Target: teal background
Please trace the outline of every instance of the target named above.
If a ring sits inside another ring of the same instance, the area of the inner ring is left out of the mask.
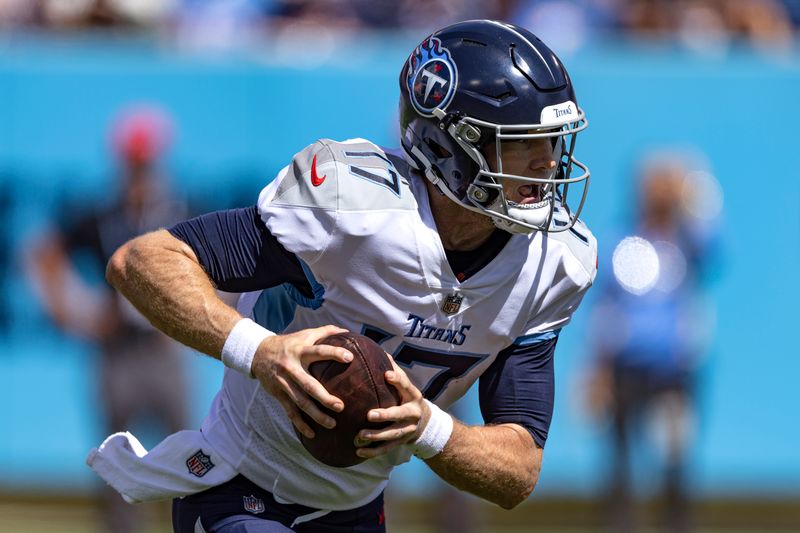
[[[0,183],[9,188],[15,201],[1,217],[12,254],[10,278],[1,281],[13,314],[9,334],[0,340],[0,433],[0,488],[87,490],[99,483],[83,462],[86,452],[102,440],[95,394],[95,355],[86,344],[62,336],[49,324],[33,298],[25,272],[25,243],[46,228],[60,195],[99,198],[112,193],[106,131],[113,114],[129,101],[156,101],[173,112],[179,133],[168,163],[177,188],[196,198],[228,203],[254,202],[258,192],[295,153],[318,137],[341,139],[361,136],[383,145],[396,146],[397,71],[414,43],[404,39],[361,40],[334,48],[325,61],[313,61],[312,50],[287,53],[269,49],[237,55],[199,55],[136,41],[43,39],[20,36],[0,43]],[[693,454],[692,482],[700,494],[795,495],[800,494],[800,395],[797,384],[800,367],[797,333],[800,260],[800,150],[795,125],[800,119],[800,63],[796,54],[778,57],[746,49],[702,58],[672,49],[606,43],[564,59],[591,125],[578,139],[578,154],[592,169],[592,185],[583,217],[600,241],[601,256],[609,255],[615,236],[631,214],[631,165],[642,149],[664,145],[692,145],[705,152],[725,194],[720,257],[709,289],[716,306],[716,334],[701,373],[700,432]],[[589,358],[586,329],[592,294],[563,334],[557,355],[557,401],[538,494],[589,493],[599,486],[605,462],[601,428],[592,425],[581,411],[581,378]],[[186,364],[192,375],[193,419],[198,425],[222,377],[217,362],[187,353]],[[413,461],[395,474],[401,489],[418,492],[430,475],[422,464]],[[476,398],[472,394],[463,402],[467,420],[479,421]],[[151,446],[160,438],[157,429],[143,439]]]

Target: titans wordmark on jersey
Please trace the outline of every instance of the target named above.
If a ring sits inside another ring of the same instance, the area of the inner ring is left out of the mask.
[[[596,242],[582,222],[570,233],[515,235],[491,263],[464,281],[458,281],[450,268],[429,207],[425,184],[407,173],[403,163],[366,140],[358,139],[340,143],[324,140],[305,148],[261,193],[258,204],[260,215],[273,235],[300,260],[313,290],[313,297],[306,297],[289,284],[241,296],[239,310],[273,331],[290,332],[332,323],[371,337],[390,352],[425,396],[445,408],[462,396],[492,362],[497,353],[510,344],[548,338],[567,323],[596,274]],[[369,502],[383,489],[392,467],[410,459],[411,447],[402,447],[387,455],[346,469],[332,468],[318,462],[305,451],[278,402],[264,391],[257,381],[227,370],[222,388],[203,427],[203,434],[228,462],[259,485],[272,490],[278,498],[322,509],[348,509]]]

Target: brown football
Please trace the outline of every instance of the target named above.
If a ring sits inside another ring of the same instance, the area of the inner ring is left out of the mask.
[[[353,354],[353,360],[347,364],[329,360],[313,362],[309,367],[309,372],[333,395],[344,401],[344,410],[337,413],[320,406],[322,410],[336,421],[335,428],[327,429],[315,422],[303,412],[303,419],[314,429],[315,437],[310,439],[297,432],[298,436],[306,449],[319,461],[334,467],[346,467],[355,465],[365,460],[356,454],[355,438],[361,429],[385,427],[386,423],[372,423],[367,421],[367,414],[371,409],[392,407],[401,403],[398,391],[384,380],[385,371],[392,369],[391,362],[382,348],[368,337],[348,332],[327,337],[316,343],[344,347]]]

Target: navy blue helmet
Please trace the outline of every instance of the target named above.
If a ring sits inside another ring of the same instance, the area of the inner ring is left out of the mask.
[[[575,223],[585,200],[589,175],[588,168],[573,157],[577,133],[587,126],[584,112],[578,105],[569,76],[561,61],[545,44],[529,31],[510,24],[487,20],[474,20],[451,25],[430,35],[411,53],[400,74],[400,117],[403,147],[407,160],[452,200],[467,208],[490,216],[498,227],[514,233],[567,230]],[[549,138],[554,166],[543,173],[513,174],[503,172],[503,159],[514,146],[542,138]],[[505,180],[514,180],[538,188],[535,202],[517,203],[506,198],[503,185]],[[579,202],[575,210],[566,205],[569,188],[578,189]]]

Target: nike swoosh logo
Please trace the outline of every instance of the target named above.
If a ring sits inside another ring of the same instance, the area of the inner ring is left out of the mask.
[[[312,162],[311,175],[311,182],[314,187],[320,186],[325,180],[327,176],[325,174],[321,177],[318,176],[316,168],[316,160],[317,158],[315,154]]]

